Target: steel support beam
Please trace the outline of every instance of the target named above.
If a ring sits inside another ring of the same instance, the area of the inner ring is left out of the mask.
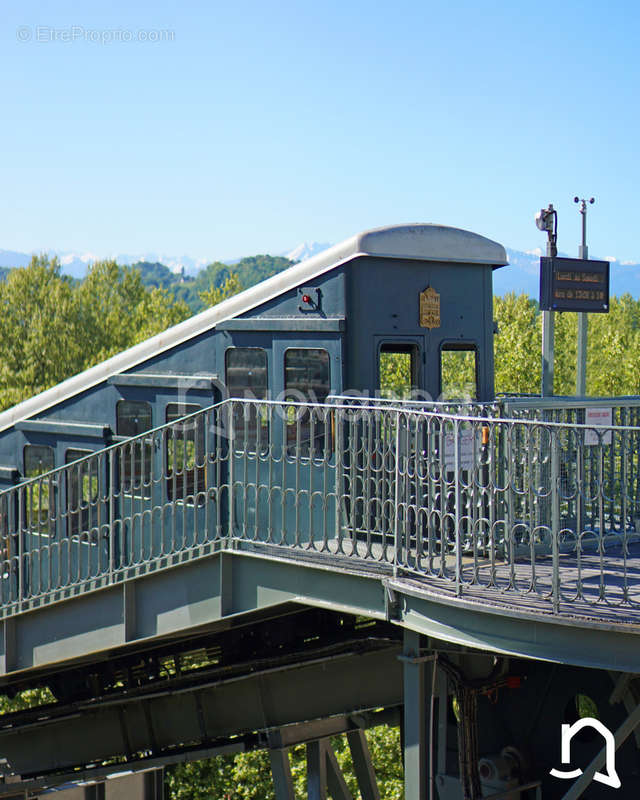
[[[202,740],[204,730],[210,740],[345,714],[351,714],[373,708],[398,706],[401,702],[401,667],[398,661],[399,647],[387,646],[377,651],[366,653],[347,653],[333,657],[321,657],[308,663],[287,665],[279,669],[269,668],[260,673],[252,673],[177,690],[158,691],[154,689],[147,695],[121,697],[97,706],[91,701],[48,711],[46,719],[36,712],[25,712],[21,723],[13,719],[14,728],[0,730],[0,751],[17,773],[24,775],[53,770],[63,772],[115,756],[152,750],[151,728],[157,749],[153,755],[168,753],[185,742],[197,743]],[[320,726],[322,737],[332,732]]]
[[[353,800],[353,796],[350,793],[334,752],[329,740],[326,740],[325,747],[326,765],[327,787],[332,800]]]
[[[583,793],[591,783],[595,772],[600,770],[605,765],[606,759],[606,749],[604,746],[601,751],[597,754],[582,774],[575,782],[567,793],[563,796],[563,800],[576,800],[581,797]],[[640,723],[640,703],[614,733],[615,747],[616,751]]]
[[[626,711],[630,714],[635,709],[636,705],[631,687],[632,680],[638,676],[628,673],[622,673],[610,672],[611,679],[615,682],[615,686],[610,696],[609,701],[611,705],[621,702],[624,704]],[[634,736],[637,749],[640,749],[640,731],[637,727],[634,731]]]
[[[326,761],[325,744],[323,740],[309,742],[306,747],[307,763],[307,792],[308,800],[327,800],[327,778]]]
[[[347,732],[347,738],[352,758],[354,769],[361,795],[362,800],[380,800],[376,777],[364,731],[360,730]]]
[[[404,769],[405,797],[414,800],[426,800],[427,768],[427,753],[425,711],[425,662],[420,659],[420,635],[411,630],[404,630],[403,663],[404,725]]]
[[[269,749],[275,796],[276,800],[295,800],[289,756],[287,749]]]

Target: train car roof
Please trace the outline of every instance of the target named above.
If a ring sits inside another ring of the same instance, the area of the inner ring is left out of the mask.
[[[357,257],[363,256],[485,265],[499,267],[508,264],[504,248],[498,243],[477,234],[460,229],[441,225],[417,223],[383,227],[362,232],[253,286],[190,318],[0,413],[0,431],[6,430],[18,422],[40,413],[51,407],[95,386],[118,374],[216,327],[218,323],[239,316],[301,284],[309,281]]]

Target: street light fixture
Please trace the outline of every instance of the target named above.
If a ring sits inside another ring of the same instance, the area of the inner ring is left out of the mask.
[[[553,395],[554,377],[554,311],[542,310],[543,321],[542,332],[542,380],[541,393],[543,397]],[[535,216],[536,225],[540,231],[546,232],[548,237],[547,252],[547,257],[553,259],[557,256],[557,213],[552,204],[546,209],[541,209]]]
[[[557,256],[557,212],[550,203],[547,209],[542,209],[536,214],[535,219],[536,225],[540,231],[547,232],[548,238],[548,256],[553,257]]]

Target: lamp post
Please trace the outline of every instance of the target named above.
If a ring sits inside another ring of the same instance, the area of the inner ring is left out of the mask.
[[[588,320],[587,313],[583,312],[578,312],[577,354],[576,381],[576,392],[577,396],[586,396],[587,352],[588,328]],[[588,259],[588,249],[586,239],[587,200],[574,196],[574,203],[580,203],[579,211],[582,216],[582,242],[579,248],[579,258],[584,260]],[[595,202],[595,198],[591,197],[588,202],[591,206]]]
[[[554,312],[549,310],[543,310],[542,346],[542,382],[541,393],[543,397],[553,395],[554,371],[554,331],[555,325]],[[535,218],[538,229],[547,233],[548,238],[547,245],[547,257],[554,259],[557,255],[557,212],[550,203],[548,207],[537,213]]]

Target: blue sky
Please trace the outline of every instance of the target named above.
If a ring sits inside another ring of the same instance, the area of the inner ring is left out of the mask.
[[[534,211],[552,201],[559,210],[559,249],[575,254],[581,226],[573,195],[597,197],[589,218],[590,255],[640,261],[637,215],[640,202],[638,53],[640,12],[633,2],[451,2],[447,4],[407,0],[385,5],[360,2],[162,2],[27,2],[3,4],[0,45],[2,121],[0,128],[0,248],[30,252],[48,248],[98,253],[161,251],[198,257],[229,258],[259,252],[280,252],[304,240],[335,242],[365,228],[398,222],[437,222],[471,229],[517,249],[544,247],[544,236],[533,226]]]

